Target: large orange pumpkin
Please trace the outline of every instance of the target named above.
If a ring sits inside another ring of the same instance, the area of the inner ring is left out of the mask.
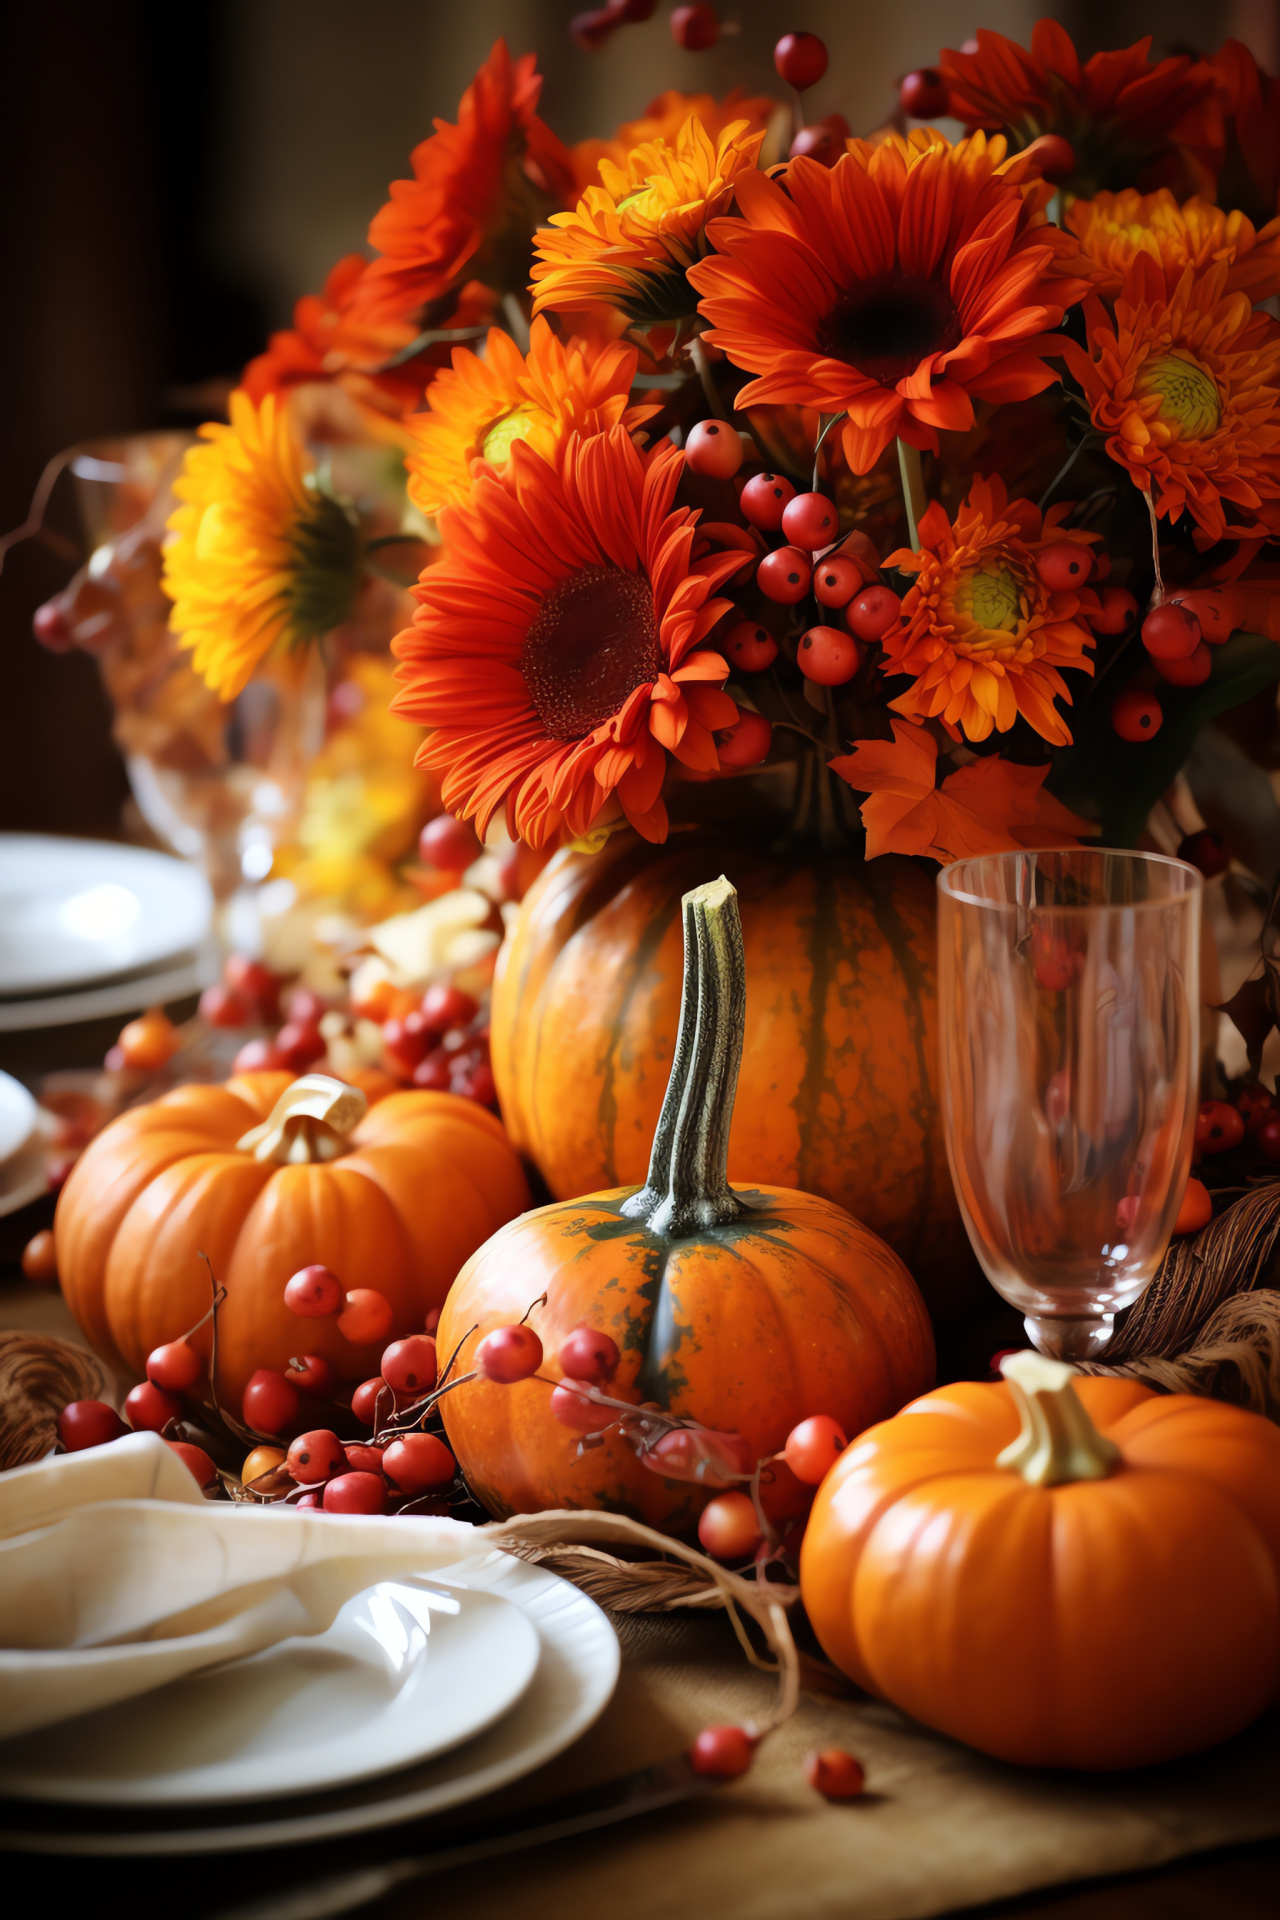
[[[1065,1365],[1026,1352],[1005,1361],[1005,1382],[944,1386],[860,1437],[838,1460],[818,1492],[801,1553],[802,1596],[811,1623],[830,1658],[860,1685],[951,1736],[1007,1761],[1095,1769],[1143,1765],[1200,1750],[1244,1728],[1275,1697],[1280,1666],[1280,1430],[1262,1417],[1206,1399],[1159,1395],[1130,1380],[1074,1377]]]
[[[674,1531],[691,1527],[708,1494],[688,1484],[658,1477],[615,1435],[580,1455],[577,1435],[555,1421],[547,1379],[559,1377],[556,1355],[565,1335],[584,1322],[613,1336],[623,1356],[611,1393],[636,1405],[644,1400],[745,1438],[751,1460],[774,1453],[801,1417],[829,1413],[851,1431],[896,1407],[933,1377],[933,1344],[925,1307],[908,1273],[891,1250],[844,1210],[817,1197],[759,1182],[734,1190],[726,1179],[729,1130],[740,1054],[745,990],[741,932],[732,888],[723,880],[690,893],[685,903],[687,977],[668,1093],[655,1134],[647,1182],[544,1207],[502,1228],[466,1265],[448,1296],[439,1331],[442,1353],[461,1345],[458,1366],[465,1371],[478,1341],[496,1326],[519,1320],[540,1293],[547,1299],[529,1318],[545,1346],[544,1377],[509,1386],[471,1381],[440,1402],[449,1438],[475,1492],[495,1514],[584,1505],[626,1511]]]
[[[773,855],[743,833],[727,838],[702,829],[653,848],[629,833],[614,835],[600,853],[559,853],[532,887],[499,959],[492,1014],[492,1060],[507,1128],[559,1199],[643,1179],[675,1039],[680,1004],[682,895],[709,872],[723,872],[738,890],[751,991],[729,1173],[732,1178],[802,1189],[844,1206],[903,1258],[940,1324],[985,1288],[959,1218],[948,1170],[937,1102],[935,877],[920,864],[889,857],[865,864],[850,854]]]
[[[58,1269],[67,1303],[95,1350],[112,1365],[140,1374],[153,1347],[181,1336],[206,1312],[212,1296],[203,1251],[228,1293],[218,1315],[218,1393],[233,1412],[254,1369],[281,1369],[304,1349],[328,1360],[341,1380],[376,1374],[381,1347],[351,1347],[331,1319],[298,1320],[283,1303],[284,1285],[295,1270],[314,1261],[330,1266],[348,1288],[374,1287],[393,1305],[395,1336],[419,1330],[471,1251],[529,1202],[523,1170],[498,1121],[473,1102],[448,1094],[400,1091],[365,1111],[364,1094],[319,1074],[295,1083],[283,1072],[241,1075],[220,1086],[187,1085],[116,1118],[86,1149],[63,1189],[54,1221]],[[208,1359],[211,1329],[206,1325],[192,1341]]]

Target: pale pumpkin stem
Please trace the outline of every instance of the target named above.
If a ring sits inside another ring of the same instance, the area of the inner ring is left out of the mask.
[[[997,1456],[997,1466],[1019,1473],[1030,1485],[1044,1486],[1104,1478],[1114,1470],[1120,1460],[1120,1449],[1097,1430],[1074,1389],[1075,1370],[1068,1365],[1029,1350],[1005,1356],[1000,1368],[1012,1391],[1022,1421],[1018,1437]]]
[[[622,1213],[644,1222],[653,1232],[677,1238],[739,1217],[747,1210],[727,1183],[729,1135],[745,1028],[745,959],[736,891],[723,876],[684,895],[684,977],[680,1019],[671,1073],[655,1135],[646,1185],[622,1205]]]
[[[236,1150],[251,1153],[257,1161],[279,1164],[306,1164],[331,1161],[351,1151],[350,1134],[366,1114],[368,1102],[363,1092],[325,1074],[310,1074],[291,1083],[280,1096],[267,1120],[241,1137]]]

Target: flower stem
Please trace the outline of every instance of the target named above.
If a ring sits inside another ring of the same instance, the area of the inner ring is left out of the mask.
[[[516,295],[508,292],[503,298],[503,312],[508,329],[517,346],[523,354],[527,354],[530,346],[530,324]]]
[[[728,420],[729,416],[716,388],[700,337],[696,336],[689,342],[689,353],[691,361],[697,373],[708,405],[714,418]]]
[[[908,543],[913,550],[918,548],[918,526],[928,503],[924,487],[920,451],[899,438],[897,444],[902,490],[908,530]]]
[[[819,457],[822,446],[829,432],[843,416],[840,412],[824,417],[820,416],[821,421],[820,430],[815,444],[812,477],[812,491],[817,492],[819,488]]]
[[[1157,517],[1153,499],[1150,491],[1145,491],[1144,496],[1150,520],[1155,589],[1155,606],[1163,605],[1165,598],[1165,592],[1160,560]]]

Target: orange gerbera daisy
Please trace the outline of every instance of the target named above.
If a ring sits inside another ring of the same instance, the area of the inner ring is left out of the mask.
[[[1222,262],[1227,265],[1226,291],[1246,293],[1254,304],[1280,292],[1280,218],[1274,219],[1259,234],[1243,212],[1228,213],[1197,197],[1180,206],[1167,188],[1145,196],[1130,188],[1117,194],[1101,193],[1091,200],[1075,200],[1066,213],[1066,226],[1080,240],[1081,254],[1071,267],[1093,280],[1095,291],[1110,299],[1121,292],[1129,264],[1142,251],[1158,262],[1172,284],[1188,266],[1198,273]]]
[[[1214,75],[1205,62],[1181,54],[1151,65],[1150,36],[1123,50],[1101,52],[1082,64],[1067,32],[1053,20],[1040,20],[1033,29],[1030,52],[999,33],[978,29],[975,52],[944,50],[938,63],[950,95],[949,111],[971,128],[1006,132],[1019,149],[1047,131],[1064,136],[1072,144],[1077,164],[1066,184],[1073,193],[1091,195],[1102,189],[1182,184],[1188,161],[1186,141],[1198,138],[1198,111],[1214,93]]]
[[[1172,289],[1151,256],[1141,252],[1130,266],[1112,320],[1096,296],[1085,303],[1088,351],[1069,341],[1062,349],[1088,400],[1095,425],[1107,436],[1107,451],[1154,500],[1156,514],[1175,521],[1187,509],[1196,521],[1202,546],[1231,535],[1280,532],[1280,323],[1254,310],[1246,293],[1226,293],[1227,264],[1199,273],[1188,267]],[[1242,524],[1228,525],[1228,512]]]
[[[422,575],[414,624],[393,643],[401,662],[395,710],[434,729],[417,756],[420,765],[444,770],[443,797],[449,809],[485,828],[503,805],[510,830],[537,847],[561,832],[583,834],[614,795],[627,819],[649,840],[663,840],[667,825],[661,792],[667,753],[694,769],[714,772],[719,764],[712,732],[735,723],[739,710],[719,689],[729,670],[723,654],[698,646],[732,604],[713,593],[742,563],[737,550],[691,560],[698,512],[672,506],[684,457],[665,440],[646,457],[621,426],[588,439],[572,436],[555,468],[517,442],[506,475],[478,477],[470,504],[444,512],[445,556]]]
[[[917,129],[906,139],[891,133],[879,146],[856,140],[830,170],[807,157],[793,160],[779,179],[749,172],[737,182],[741,217],[713,221],[708,235],[717,252],[689,270],[711,328],[706,337],[737,365],[760,376],[741,391],[738,406],[781,402],[849,416],[843,432],[846,457],[855,473],[868,473],[895,435],[936,452],[938,429],[965,430],[974,424],[973,399],[1008,401],[1029,397],[1059,379],[1042,357],[1059,349],[1047,335],[1087,285],[1058,275],[1054,264],[1074,243],[1043,217],[1051,190],[1024,160],[1006,162],[1006,142],[980,133],[954,147],[932,129]]]
[[[520,440],[545,459],[552,459],[572,431],[591,436],[619,424],[632,430],[660,409],[628,404],[637,365],[637,350],[620,342],[591,344],[575,339],[563,344],[542,317],[533,321],[527,359],[506,333],[491,330],[483,358],[463,348],[454,349],[452,369],[440,373],[427,393],[428,411],[411,417],[407,423],[414,439],[407,458],[410,495],[423,511],[434,516],[447,505],[464,501],[471,491],[473,464],[481,459],[493,470],[507,466],[513,445]]]
[[[1054,592],[1040,579],[1035,560],[1042,547],[1068,540],[1086,552],[1100,536],[1060,526],[1070,506],[1059,503],[1044,518],[1029,500],[1009,501],[1001,478],[976,476],[952,527],[939,503],[929,506],[919,525],[920,551],[902,549],[885,563],[916,576],[902,603],[901,624],[884,636],[884,672],[917,675],[911,688],[889,705],[910,718],[938,718],[976,742],[1009,729],[1020,715],[1055,746],[1069,744],[1072,737],[1053,700],[1072,700],[1058,669],[1069,666],[1092,674],[1093,634],[1080,616],[1098,604],[1089,588]]]
[[[631,149],[623,166],[605,158],[600,163],[601,185],[589,187],[573,211],[559,214],[537,236],[537,258],[532,271],[535,310],[574,308],[595,301],[622,309],[637,324],[645,326],[692,316],[696,300],[686,280],[687,271],[706,249],[706,221],[728,206],[740,181],[753,173],[764,135],[742,120],[732,123],[713,142],[695,115],[689,117],[672,145],[660,137]]]
[[[599,164],[606,159],[625,170],[629,153],[637,146],[660,139],[673,146],[688,119],[695,116],[713,142],[733,123],[745,121],[751,131],[764,132],[781,104],[769,96],[750,96],[735,88],[720,103],[710,94],[689,95],[670,88],[652,100],[641,118],[621,125],[612,140],[590,139],[579,142],[569,149],[579,196],[590,187],[599,184]]]
[[[532,54],[513,62],[501,38],[461,100],[457,126],[437,119],[435,133],[412,151],[413,180],[392,182],[389,201],[373,219],[368,240],[381,254],[361,281],[356,306],[367,319],[398,319],[442,300],[465,270],[506,292],[520,289],[527,278],[530,236],[539,219],[573,196],[573,173],[565,148],[534,112],[543,85]]]

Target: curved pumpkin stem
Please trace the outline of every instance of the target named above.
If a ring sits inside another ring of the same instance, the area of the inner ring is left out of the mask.
[[[745,1029],[745,960],[736,891],[723,876],[688,893],[682,900],[684,924],[684,976],[680,1020],[671,1073],[655,1135],[646,1185],[623,1204],[621,1212],[644,1223],[653,1232],[676,1238],[736,1219],[748,1210],[728,1186],[727,1174],[728,1142]]]
[[[1046,1486],[1107,1477],[1120,1462],[1120,1449],[1097,1430],[1073,1388],[1074,1371],[1070,1366],[1029,1350],[1004,1357],[1000,1369],[1011,1388],[1021,1419],[1021,1430],[1016,1440],[1000,1453],[995,1465],[1017,1472],[1031,1485]]]
[[[322,1073],[301,1076],[283,1091],[267,1120],[237,1141],[237,1150],[252,1153],[257,1161],[281,1164],[307,1164],[334,1160],[352,1150],[348,1136],[364,1116],[369,1105],[363,1092]]]

